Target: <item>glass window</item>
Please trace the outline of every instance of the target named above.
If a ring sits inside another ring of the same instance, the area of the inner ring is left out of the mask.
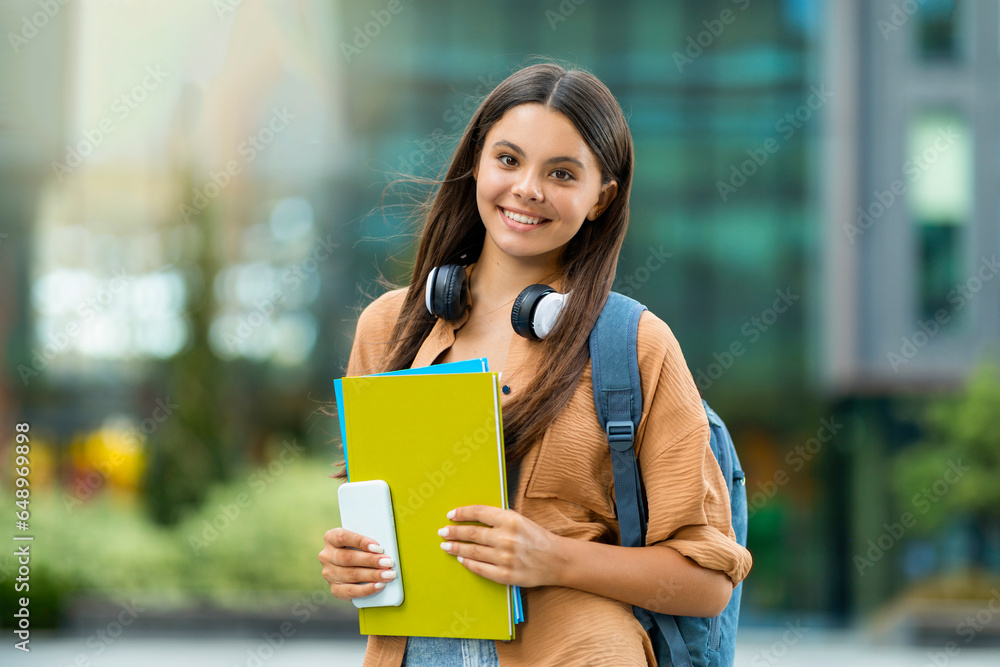
[[[950,311],[949,293],[963,278],[963,238],[972,213],[972,145],[971,128],[966,118],[956,110],[925,110],[914,116],[909,129],[909,152],[903,175],[910,187],[910,217],[914,225],[918,267],[919,313],[921,318],[932,317],[942,308]]]
[[[958,26],[956,10],[958,3],[953,0],[922,0],[917,13],[917,46],[920,59],[926,61],[951,61],[960,57],[958,42]]]

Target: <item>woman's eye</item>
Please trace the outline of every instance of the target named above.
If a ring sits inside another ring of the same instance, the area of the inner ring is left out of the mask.
[[[498,158],[504,166],[514,166],[516,163],[516,159],[512,156],[507,154],[503,154]],[[507,162],[508,159],[511,162]]]
[[[559,169],[554,171],[553,174],[558,180],[572,180],[573,178],[572,174],[564,170]]]

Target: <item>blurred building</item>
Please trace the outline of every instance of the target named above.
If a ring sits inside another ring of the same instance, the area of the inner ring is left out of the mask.
[[[945,391],[961,385],[980,362],[996,358],[1000,336],[1000,288],[998,254],[1000,247],[1000,133],[1000,96],[996,83],[1000,74],[1000,12],[995,2],[914,1],[830,3],[824,73],[832,88],[843,93],[831,98],[822,150],[822,304],[817,333],[820,389],[840,398],[839,413],[846,425],[849,467],[841,479],[848,487],[843,525],[848,526],[840,558],[854,610],[870,610],[903,584],[971,563],[968,528],[954,526],[938,539],[916,541],[891,552],[877,575],[864,577],[851,561],[901,515],[892,503],[890,458],[916,437],[894,398]]]
[[[996,82],[1000,73],[997,3],[985,2],[953,3],[939,0],[916,3],[897,2],[840,4],[829,29],[835,44],[846,44],[857,34],[859,48],[831,49],[826,72],[831,83],[847,93],[832,99],[824,176],[825,314],[822,330],[825,382],[838,391],[886,393],[922,385],[957,384],[996,340],[1000,325],[1000,284],[997,261],[1000,202],[997,198],[1000,103]]]

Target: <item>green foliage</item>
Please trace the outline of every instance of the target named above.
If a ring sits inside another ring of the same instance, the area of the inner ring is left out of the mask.
[[[248,590],[311,590],[324,583],[317,555],[322,548],[324,532],[340,524],[336,490],[341,482],[328,478],[329,466],[306,466],[293,464],[276,476],[251,473],[234,483],[215,489],[199,512],[182,523],[177,529],[188,566],[187,588],[218,592]]]
[[[54,620],[71,597],[80,592],[116,600],[135,597],[179,606],[204,603],[246,608],[300,597],[303,591],[323,590],[326,586],[317,557],[326,531],[340,524],[336,490],[340,482],[329,478],[329,462],[302,458],[265,477],[253,470],[211,490],[203,507],[169,529],[152,522],[138,501],[115,498],[106,493],[79,506],[64,502],[62,490],[36,491],[32,496],[31,604],[46,602],[48,620]],[[8,550],[0,556],[0,572],[17,572],[14,560]],[[5,593],[11,593],[10,574],[2,587]],[[206,524],[214,528],[209,541],[204,538]],[[205,543],[194,549],[191,538],[201,539]],[[8,596],[3,596],[4,609],[8,608]],[[227,509],[231,518],[224,520]]]
[[[919,517],[916,528],[930,530],[938,526],[945,520],[959,514],[1000,521],[1000,392],[1000,369],[990,363],[982,366],[958,396],[939,400],[929,407],[924,421],[925,437],[920,443],[900,454],[895,461],[894,478],[896,492],[902,505]]]

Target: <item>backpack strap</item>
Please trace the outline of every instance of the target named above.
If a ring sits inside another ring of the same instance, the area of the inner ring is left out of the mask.
[[[641,417],[642,395],[637,356],[637,331],[639,317],[646,306],[620,294],[611,292],[590,336],[590,351],[592,367],[592,382],[598,421],[604,427],[611,452],[615,486],[615,496],[622,546],[645,546],[645,513],[633,446],[635,434]]]
[[[634,450],[634,441],[642,411],[642,391],[638,363],[637,336],[639,316],[647,308],[637,301],[616,292],[611,292],[590,336],[589,342],[592,368],[592,381],[597,418],[605,430],[611,454],[614,477],[615,504],[622,546],[645,546],[646,518],[639,472]],[[692,667],[690,653],[674,616],[661,614],[633,605],[633,612],[648,633],[656,626],[667,642],[673,667]]]

